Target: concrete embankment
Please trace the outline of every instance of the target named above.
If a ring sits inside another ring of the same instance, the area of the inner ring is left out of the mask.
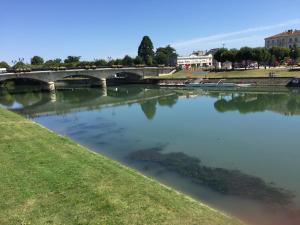
[[[225,82],[229,83],[246,84],[250,84],[254,86],[289,86],[300,87],[300,80],[299,78],[289,77],[275,77],[271,78],[265,77],[245,77],[241,78],[230,78],[222,79]],[[177,86],[178,85],[182,85],[186,82],[189,81],[198,80],[196,79],[191,79],[180,78],[176,79],[151,79],[145,80],[145,83],[160,84],[165,84]],[[219,78],[211,78],[202,80],[206,83],[216,83],[220,81],[221,79]]]

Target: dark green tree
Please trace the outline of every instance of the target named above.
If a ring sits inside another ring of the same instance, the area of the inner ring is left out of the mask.
[[[108,64],[108,62],[106,60],[102,59],[97,59],[99,60],[95,60],[94,64],[96,64],[94,65],[100,67],[103,66],[107,66]]]
[[[127,66],[132,66],[133,64],[133,59],[128,55],[126,55],[122,60],[122,65]]]
[[[1,61],[0,64],[0,68],[4,68],[9,69],[10,68],[9,64],[4,61]]]
[[[22,69],[26,67],[26,65],[23,61],[19,61],[12,67],[15,69]]]
[[[137,56],[134,60],[134,64],[136,65],[140,65],[144,63],[142,58],[139,56]]]
[[[168,63],[168,59],[167,55],[163,52],[156,52],[155,57],[155,63],[159,65],[167,65]]]
[[[275,56],[276,60],[281,63],[281,61],[282,63],[287,56],[288,58],[290,54],[290,50],[287,48],[277,47],[273,47],[269,49],[269,51],[271,55]]]
[[[214,55],[214,59],[218,62],[224,63],[226,60],[224,57],[224,53],[228,51],[229,50],[225,48],[222,48],[218,49]]]
[[[236,61],[237,63],[237,56],[238,50],[236,49],[232,49],[224,51],[221,55],[221,60],[225,62],[226,61],[228,61],[232,63],[232,70],[234,70],[235,66]]]
[[[158,64],[163,64],[167,66],[176,66],[177,54],[175,49],[169,45],[165,46],[167,47],[161,47],[156,50],[155,57],[155,62]],[[165,57],[166,59],[163,58]],[[161,62],[158,62],[159,61]]]
[[[263,63],[264,61],[264,56],[263,52],[265,48],[257,47],[258,48],[253,48],[253,60],[257,62],[258,66],[258,70]]]
[[[43,65],[44,63],[44,59],[42,57],[38,56],[33,56],[31,59],[31,65]]]
[[[244,47],[240,49],[237,54],[237,59],[239,62],[243,62],[244,64],[245,70],[247,69],[249,62],[249,61],[254,60],[253,49],[248,47]]]
[[[62,60],[58,58],[55,59],[46,61],[44,64],[44,68],[50,68],[62,66],[61,65]]]
[[[76,67],[78,66],[80,62],[80,58],[82,57],[79,56],[69,56],[64,60],[65,66],[70,67]]]
[[[294,64],[300,56],[300,48],[296,47],[298,46],[293,46],[290,50],[290,57],[293,61]]]
[[[262,61],[261,61],[265,68],[265,70],[268,64],[269,66],[269,62],[271,58],[271,54],[269,52],[267,48],[262,48],[261,51],[261,57]]]
[[[138,56],[140,56],[147,65],[152,65],[153,61],[154,53],[153,48],[154,50],[153,44],[149,36],[144,36],[139,46],[138,51]]]

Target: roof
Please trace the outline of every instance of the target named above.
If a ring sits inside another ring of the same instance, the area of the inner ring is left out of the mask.
[[[300,30],[289,30],[284,32],[268,37],[264,39],[270,39],[282,37],[286,37],[291,36],[300,35]]]

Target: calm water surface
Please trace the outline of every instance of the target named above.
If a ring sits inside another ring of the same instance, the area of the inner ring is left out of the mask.
[[[300,122],[300,90],[289,90],[284,88],[274,89],[269,88],[259,89],[250,88],[241,90],[215,90],[168,88],[159,88],[143,86],[122,86],[120,87],[111,87],[106,90],[96,89],[79,89],[57,90],[55,94],[32,92],[13,94],[2,90],[0,96],[0,105],[25,116],[96,151],[137,169],[143,173],[154,177],[164,183],[237,217],[251,224],[266,225],[300,224],[300,150],[299,146]]]

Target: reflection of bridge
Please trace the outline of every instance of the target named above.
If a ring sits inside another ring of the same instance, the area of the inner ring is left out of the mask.
[[[37,100],[35,103],[28,105],[24,105],[20,108],[12,109],[14,111],[31,118],[42,116],[45,116],[75,112],[105,108],[136,103],[142,104],[150,100],[157,100],[161,98],[167,98],[173,96],[173,97],[178,96],[172,90],[148,89],[136,87],[132,87],[130,93],[128,93],[127,89],[122,90],[122,88],[113,88],[111,87],[106,89],[104,94],[104,90],[96,89],[81,89],[57,91],[58,92],[46,93],[36,92]]]
[[[55,90],[55,82],[63,79],[69,77],[86,77],[94,79],[100,80],[102,86],[106,86],[106,79],[113,78],[117,74],[126,74],[130,77],[131,76],[142,78],[145,76],[158,76],[161,74],[167,74],[171,72],[175,68],[167,67],[145,67],[137,68],[134,67],[130,68],[101,68],[88,70],[84,69],[65,70],[57,71],[36,71],[30,72],[8,73],[2,74],[0,77],[0,82],[8,80],[17,79],[28,79],[37,81],[42,82],[45,86],[47,90]]]

